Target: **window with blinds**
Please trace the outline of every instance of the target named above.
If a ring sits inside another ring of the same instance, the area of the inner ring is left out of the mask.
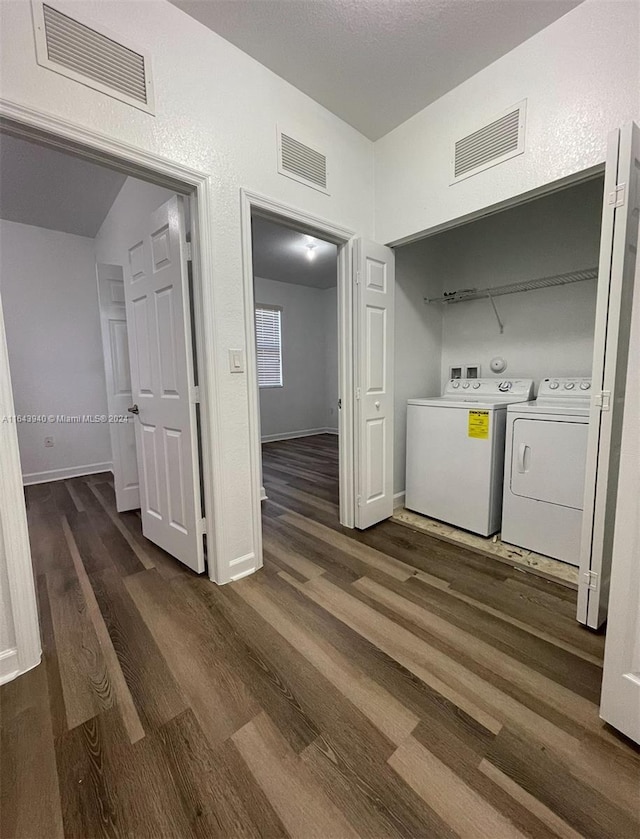
[[[255,315],[258,382],[259,387],[283,387],[281,336],[281,308],[274,306],[256,305]]]

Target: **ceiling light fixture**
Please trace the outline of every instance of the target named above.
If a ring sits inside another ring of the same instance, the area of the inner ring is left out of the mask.
[[[313,261],[315,257],[315,252],[317,247],[317,243],[310,242],[305,245],[307,252],[307,257],[309,261]]]

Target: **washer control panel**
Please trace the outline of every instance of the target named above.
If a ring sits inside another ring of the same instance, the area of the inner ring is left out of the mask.
[[[480,399],[484,397],[491,399],[508,398],[509,401],[525,401],[532,398],[532,379],[515,379],[503,380],[495,378],[489,379],[450,379],[445,386],[443,396],[462,396],[472,391],[474,398]]]
[[[581,377],[555,377],[544,379],[540,382],[537,395],[538,399],[555,398],[562,399],[579,398],[584,400],[589,398],[592,384],[591,378]]]

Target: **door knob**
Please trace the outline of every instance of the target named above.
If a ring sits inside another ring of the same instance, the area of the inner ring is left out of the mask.
[[[139,409],[136,403],[127,409],[129,413],[137,415],[139,414]]]
[[[376,409],[379,410],[380,408],[380,402],[378,401],[376,401],[375,404]]]

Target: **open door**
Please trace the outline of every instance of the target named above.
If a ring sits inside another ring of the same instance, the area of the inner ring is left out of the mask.
[[[600,713],[602,718],[640,745],[640,467],[640,380],[635,369],[628,374],[619,484],[624,488],[619,497],[616,514],[617,522],[611,578],[611,602],[615,605],[608,619]],[[640,357],[640,295],[636,294],[634,306],[630,345],[636,358]],[[636,282],[640,287],[640,263],[636,267]]]
[[[594,346],[593,390],[588,439],[577,617],[578,621],[594,629],[599,628],[607,618],[620,460],[620,450],[638,233],[638,219],[640,208],[640,131],[634,122],[609,135],[605,176],[604,199]]]
[[[194,380],[183,199],[176,195],[141,223],[139,231],[132,230],[125,279],[125,298],[131,366],[132,404],[129,411],[134,414],[138,470],[140,482],[142,529],[145,536],[198,573],[204,571],[203,522],[201,511]]]
[[[364,529],[393,515],[393,422],[394,412],[393,389],[394,363],[394,253],[390,248],[358,238],[354,243],[355,308],[356,392],[356,492],[355,527]]]
[[[118,265],[97,264],[96,268],[107,395],[107,408],[110,416],[128,417],[128,422],[111,422],[109,426],[112,454],[116,510],[121,512],[140,508],[140,494],[136,454],[134,416],[126,412],[132,403],[131,376],[126,317],[123,268]]]

